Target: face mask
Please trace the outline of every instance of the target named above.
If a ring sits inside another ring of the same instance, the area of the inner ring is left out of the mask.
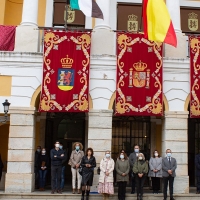
[[[37,149],[37,152],[41,152],[41,149]]]
[[[135,153],[138,153],[139,151],[139,149],[134,149]]]
[[[60,144],[55,144],[55,147],[58,147],[56,148],[60,147]]]
[[[144,158],[140,156],[139,159],[140,160],[142,160]]]
[[[167,153],[167,157],[171,157],[171,153]]]
[[[120,158],[123,159],[124,159],[124,155],[120,155]]]
[[[80,148],[79,146],[76,146],[76,147],[77,152]]]
[[[60,149],[63,149],[63,146],[59,146]]]
[[[46,152],[47,151],[42,151],[42,154],[45,154]]]
[[[158,153],[153,154],[157,157],[158,155]]]
[[[106,154],[106,158],[109,158],[110,156],[110,154]]]

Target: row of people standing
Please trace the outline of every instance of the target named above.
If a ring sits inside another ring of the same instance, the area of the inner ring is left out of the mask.
[[[158,193],[160,186],[160,178],[163,178],[164,185],[163,192],[164,200],[168,199],[167,198],[167,188],[169,182],[170,196],[170,200],[174,200],[173,193],[173,187],[174,177],[176,176],[175,171],[177,167],[176,159],[171,157],[171,150],[169,149],[166,150],[166,157],[162,159],[159,155],[158,151],[154,151],[153,155],[149,162],[145,160],[145,156],[139,151],[139,147],[140,146],[136,145],[132,154],[128,158],[125,152],[121,151],[115,165],[116,173],[116,180],[118,184],[118,200],[125,200],[127,182],[129,181],[129,172],[131,172],[132,186],[132,192],[130,193],[135,193],[135,188],[137,185],[137,200],[143,200],[143,189],[145,180],[147,176],[151,177],[152,179],[153,193]],[[114,193],[113,182],[113,178],[114,162],[109,151],[105,152],[105,158],[102,159],[100,165],[100,171],[101,169],[99,180],[99,185],[98,192],[103,194],[103,199],[108,199],[110,195]]]

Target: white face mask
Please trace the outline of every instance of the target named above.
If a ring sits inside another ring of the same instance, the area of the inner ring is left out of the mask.
[[[56,148],[60,147],[60,144],[55,144],[55,147],[58,147]]]
[[[144,158],[141,156],[139,156],[138,159],[141,160]]]
[[[120,155],[120,158],[123,159],[124,159],[124,155]]]
[[[105,156],[107,157],[105,158],[109,158],[110,156],[110,154],[108,152]]]
[[[45,154],[47,152],[43,150],[42,153],[43,154]]]
[[[155,155],[156,158],[158,155],[158,153],[153,154]]]

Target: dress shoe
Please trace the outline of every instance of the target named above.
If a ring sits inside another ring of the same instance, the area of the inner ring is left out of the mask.
[[[79,195],[81,192],[79,188],[77,192]]]
[[[57,190],[57,193],[62,194],[62,191],[61,190]]]
[[[55,190],[53,190],[52,189],[51,194],[54,194],[55,192]]]
[[[199,190],[198,192],[197,190],[196,194],[200,194]]]
[[[72,194],[75,194],[75,189],[73,189],[72,192]]]

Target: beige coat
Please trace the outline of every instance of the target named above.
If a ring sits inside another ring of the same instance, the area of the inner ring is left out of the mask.
[[[113,176],[114,164],[114,160],[112,158],[107,161],[107,159],[105,158],[101,160],[100,165],[100,172],[99,181],[100,183],[104,183],[105,181],[105,176],[106,178],[105,172],[108,171],[109,175],[106,180],[108,181],[106,182],[113,182]],[[107,164],[107,169],[106,167]],[[107,163],[108,161],[108,165]]]
[[[80,164],[81,162],[82,157],[84,156],[84,152],[80,150],[80,151],[77,152],[76,150],[73,150],[70,157],[71,167],[75,167],[76,164]]]

